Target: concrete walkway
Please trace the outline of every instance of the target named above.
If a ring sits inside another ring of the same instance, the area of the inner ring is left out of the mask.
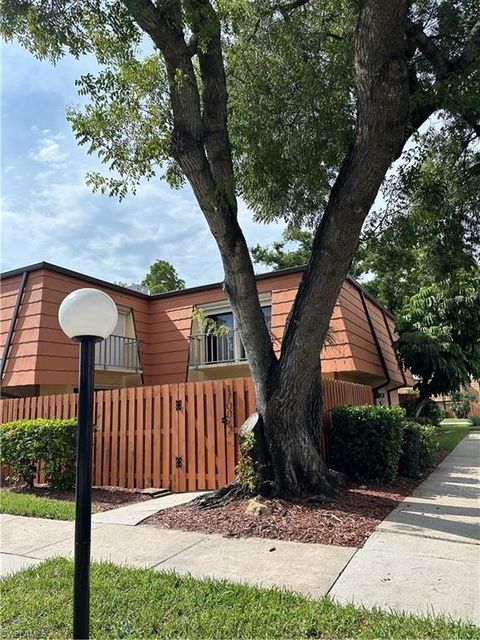
[[[217,535],[209,535],[143,526],[136,527],[96,522],[92,524],[92,558],[98,561],[105,560],[136,567],[146,567],[196,576],[224,579],[267,587],[276,585],[318,597],[324,597],[354,553],[356,548],[336,547],[326,545],[308,544],[251,538],[247,539],[230,539]],[[2,575],[22,569],[54,556],[73,557],[73,523],[35,518],[3,515],[0,520],[2,527],[2,553],[0,559]]]
[[[197,492],[178,493],[131,504],[127,506],[97,513],[92,516],[92,523],[118,524],[133,526],[137,525],[147,518],[162,510],[190,502],[197,497],[204,495],[209,492],[201,491]]]
[[[330,595],[342,603],[354,601],[369,607],[375,606],[418,614],[444,614],[456,619],[468,619],[480,623],[480,433],[473,432],[467,436],[427,479],[386,518],[361,549],[357,551],[331,590]]]

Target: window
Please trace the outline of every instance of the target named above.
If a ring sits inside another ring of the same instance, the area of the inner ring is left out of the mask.
[[[225,308],[225,305],[219,305],[217,304],[204,307],[205,315],[220,325],[228,327],[229,331],[224,335],[219,336],[200,332],[196,335],[192,336],[190,364],[195,365],[216,364],[220,363],[235,362],[245,360],[245,351],[240,338],[233,313]],[[271,321],[271,308],[270,299],[265,297],[260,300],[265,321],[268,329],[270,329]]]

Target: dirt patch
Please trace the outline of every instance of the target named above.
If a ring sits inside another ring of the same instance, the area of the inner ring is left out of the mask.
[[[105,511],[121,507],[133,503],[145,501],[151,499],[147,496],[136,493],[131,490],[112,487],[92,488],[92,503],[97,511]],[[22,486],[23,487],[11,487],[7,490],[38,496],[45,497],[74,502],[75,500],[75,493],[74,489],[66,490],[55,490],[45,486],[35,486],[33,489]]]
[[[273,513],[268,515],[256,516],[245,512],[248,502],[245,498],[214,509],[204,509],[192,503],[164,510],[144,521],[143,525],[151,525],[165,528],[206,533],[217,533],[227,537],[258,537],[310,543],[317,543],[360,547],[383,519],[430,474],[431,469],[420,479],[399,478],[389,487],[368,486],[352,483],[340,489],[334,503],[327,505],[316,505],[305,502],[291,502],[283,500],[273,500]],[[450,452],[440,451],[436,453],[435,466]]]

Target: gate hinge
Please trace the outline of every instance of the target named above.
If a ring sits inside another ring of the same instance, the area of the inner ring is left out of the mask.
[[[177,411],[181,411],[182,409],[182,401],[180,400],[176,400],[176,409]]]
[[[182,457],[176,457],[176,468],[181,468],[182,466]]]

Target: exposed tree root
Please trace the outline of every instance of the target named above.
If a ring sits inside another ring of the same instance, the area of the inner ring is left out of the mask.
[[[251,491],[244,487],[236,480],[204,496],[201,496],[192,501],[192,504],[205,509],[211,509],[223,506],[231,502],[245,498],[251,497],[254,495]]]
[[[222,507],[229,503],[246,498],[252,498],[260,492],[252,491],[241,485],[237,478],[236,480],[204,496],[200,496],[190,503],[203,509],[212,509]],[[333,502],[336,488],[343,485],[345,479],[343,474],[333,470],[329,470],[329,480],[331,481],[333,492],[332,496],[327,496],[323,494],[316,494],[309,496],[303,496],[307,502],[328,504]]]

